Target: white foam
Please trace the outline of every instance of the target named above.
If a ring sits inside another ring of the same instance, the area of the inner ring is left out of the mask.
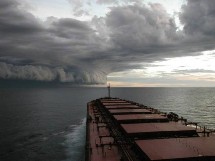
[[[65,144],[67,148],[67,154],[68,158],[64,161],[82,161],[84,160],[85,148],[84,150],[85,145],[85,141],[86,131],[85,132],[86,126],[86,118],[84,118],[80,123],[79,125],[73,126],[74,128],[72,132],[66,135],[65,134],[66,139]]]

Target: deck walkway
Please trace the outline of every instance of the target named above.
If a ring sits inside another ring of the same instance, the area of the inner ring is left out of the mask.
[[[90,160],[88,161],[120,161],[121,155],[116,145],[114,145],[114,140],[111,136],[110,138],[110,133],[107,127],[106,128],[107,124],[106,123],[102,123],[103,119],[99,118],[100,119],[97,123],[96,117],[98,114],[97,112],[93,112],[98,110],[97,107],[90,103],[88,107],[89,114],[92,119],[91,121],[88,121],[89,133],[90,141],[89,146]]]

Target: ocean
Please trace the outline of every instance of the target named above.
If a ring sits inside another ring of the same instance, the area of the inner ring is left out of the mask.
[[[106,88],[98,87],[72,87],[67,86],[63,87],[52,87],[20,88],[0,88],[0,161],[84,161],[85,132],[86,110],[87,101],[107,96],[108,93]],[[198,122],[201,126],[205,126],[208,128],[215,129],[215,88],[205,88],[200,88],[111,88],[111,96],[130,100],[150,106],[165,112],[174,112],[190,121]]]

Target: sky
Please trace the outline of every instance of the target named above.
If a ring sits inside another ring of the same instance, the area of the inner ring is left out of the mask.
[[[55,82],[90,85],[111,83],[111,86],[124,87],[215,87],[215,81],[215,1],[209,0],[95,0],[0,0],[0,7],[0,80]]]

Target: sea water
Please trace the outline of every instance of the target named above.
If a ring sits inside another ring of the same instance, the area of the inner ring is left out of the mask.
[[[0,160],[5,161],[76,161],[83,161],[84,159],[85,131],[86,113],[86,104],[91,100],[107,96],[107,88],[83,87],[66,87],[61,87],[13,88],[8,88],[0,89]],[[111,97],[118,97],[138,102],[158,109],[164,112],[174,112],[190,121],[199,122],[200,125],[215,129],[215,88],[111,88]]]

